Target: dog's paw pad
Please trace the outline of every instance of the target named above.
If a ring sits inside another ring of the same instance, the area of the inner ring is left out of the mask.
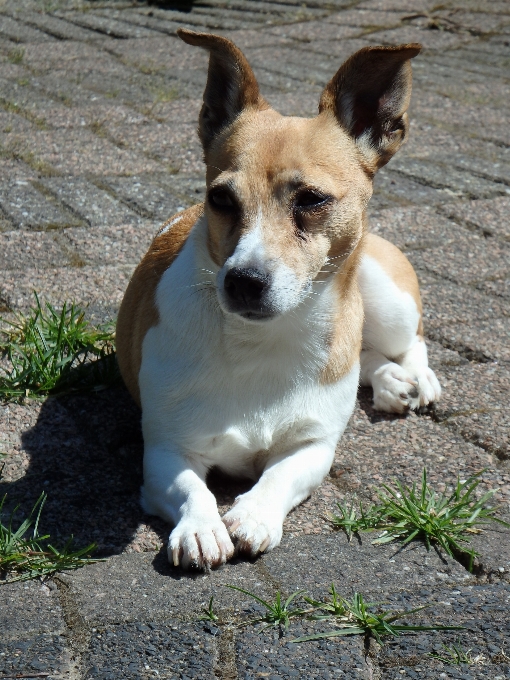
[[[168,546],[168,560],[176,566],[180,565],[185,569],[193,568],[202,569],[214,568],[226,563],[234,553],[234,547],[225,526],[218,517],[215,521],[184,519],[180,521],[170,535]]]
[[[282,522],[274,519],[269,512],[257,504],[245,503],[241,500],[229,511],[224,515],[223,521],[236,546],[238,552],[247,554],[253,557],[260,553],[270,551],[280,543],[282,535]]]

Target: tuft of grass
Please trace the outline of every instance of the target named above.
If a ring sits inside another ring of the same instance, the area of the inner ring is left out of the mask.
[[[7,56],[8,62],[15,64],[20,64],[23,60],[25,52],[25,48],[16,48],[9,51]]]
[[[442,662],[448,665],[456,665],[467,664],[469,665],[483,663],[486,659],[483,653],[473,657],[471,653],[471,649],[464,651],[461,647],[458,640],[457,643],[450,646],[445,645],[441,645],[444,650],[443,656],[431,653],[429,656]]]
[[[334,526],[344,530],[350,540],[352,534],[361,531],[382,530],[383,534],[373,541],[374,545],[400,540],[405,544],[415,539],[423,540],[428,551],[433,543],[439,545],[450,557],[461,554],[468,556],[470,572],[477,553],[472,549],[466,548],[471,534],[480,533],[480,527],[494,521],[506,526],[510,525],[495,516],[498,510],[497,506],[486,505],[497,491],[491,490],[477,500],[474,495],[480,482],[479,478],[484,469],[463,482],[458,481],[451,495],[437,494],[427,483],[427,473],[424,467],[420,485],[404,486],[395,480],[396,489],[383,484],[384,492],[378,492],[381,503],[365,511],[360,503],[358,516],[354,507],[338,504],[340,514],[329,517]]]
[[[91,558],[90,554],[97,548],[96,544],[91,544],[85,548],[76,551],[72,551],[72,537],[68,540],[64,547],[60,550],[49,543],[50,535],[39,535],[39,525],[41,513],[46,499],[46,495],[44,491],[37,500],[27,518],[22,521],[16,529],[13,528],[14,518],[19,506],[14,508],[5,525],[2,520],[2,511],[6,498],[5,494],[0,503],[0,575],[6,578],[1,583],[20,581],[49,576],[59,571],[77,569],[83,566],[100,560]],[[32,532],[28,535],[31,528]]]
[[[0,332],[0,352],[3,358],[0,368],[0,400],[19,400],[31,396],[39,396],[77,390],[98,390],[115,383],[119,377],[114,348],[114,333],[112,327],[92,328],[85,319],[85,312],[74,305],[64,304],[60,311],[47,302],[44,307],[35,293],[35,306],[28,315],[18,314],[13,322],[0,318],[5,327]]]
[[[218,622],[219,618],[214,611],[213,604],[214,596],[211,596],[210,601],[209,599],[208,607],[202,609],[203,615],[197,619],[199,621],[205,621]]]
[[[241,625],[248,625],[258,623],[266,623],[267,625],[263,627],[260,632],[269,627],[276,627],[287,630],[290,624],[290,619],[307,614],[311,610],[304,610],[291,607],[292,602],[306,591],[300,590],[293,593],[283,602],[280,591],[277,591],[274,602],[272,603],[265,601],[254,593],[232,585],[227,585],[227,587],[245,594],[251,597],[265,608],[267,612],[262,616],[248,621]]]
[[[426,608],[422,606],[415,609],[400,612],[384,611],[378,613],[370,610],[381,603],[366,603],[361,593],[355,592],[351,600],[339,597],[332,584],[330,591],[333,600],[324,602],[315,601],[309,598],[304,598],[319,612],[325,612],[311,617],[316,620],[333,619],[338,627],[334,630],[303,636],[290,642],[297,643],[318,639],[350,635],[363,635],[367,637],[373,637],[379,644],[383,644],[382,637],[388,635],[398,637],[403,632],[412,632],[437,630],[457,630],[463,628],[458,626],[431,625],[425,626],[412,626],[393,623]]]

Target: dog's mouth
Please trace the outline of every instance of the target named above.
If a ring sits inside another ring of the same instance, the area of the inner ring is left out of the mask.
[[[267,321],[274,318],[275,314],[262,312],[252,311],[248,311],[244,312],[239,312],[239,315],[244,319],[257,322]]]

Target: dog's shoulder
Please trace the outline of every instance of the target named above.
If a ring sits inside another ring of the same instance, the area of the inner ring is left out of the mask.
[[[134,272],[121,305],[118,316],[116,337],[117,343],[117,357],[122,376],[135,401],[140,404],[138,377],[141,363],[143,339],[150,328],[158,323],[159,316],[155,301],[155,293],[159,282],[164,273],[172,264],[184,246],[192,228],[203,213],[203,204],[198,204],[175,215],[162,225],[146,254]]]

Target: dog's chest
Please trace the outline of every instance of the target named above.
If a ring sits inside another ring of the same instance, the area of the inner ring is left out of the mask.
[[[327,359],[329,329],[324,311],[316,312],[318,296],[312,296],[308,307],[304,304],[301,319],[296,315],[277,324],[248,324],[236,318],[227,323],[218,307],[213,287],[195,294],[197,282],[189,274],[200,270],[188,255],[188,245],[161,280],[157,293],[160,323],[148,331],[143,344],[142,365],[139,379],[143,410],[144,437],[150,440],[157,431],[173,443],[177,449],[202,456],[207,465],[217,465],[229,472],[257,476],[263,468],[268,455],[286,451],[305,442],[320,439],[337,442],[352,411],[356,393],[359,369],[358,364],[336,384],[321,384],[321,371]],[[326,309],[330,301],[323,292],[323,304]]]

